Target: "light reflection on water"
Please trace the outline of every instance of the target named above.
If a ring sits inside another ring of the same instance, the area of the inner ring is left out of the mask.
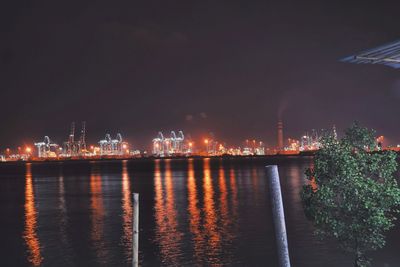
[[[222,166],[223,165],[220,165],[219,170],[219,178],[218,178],[220,193],[219,201],[220,205],[220,215],[219,217],[221,221],[221,224],[223,228],[228,227],[229,223],[229,219],[228,200],[228,193],[226,183],[225,171]]]
[[[196,171],[194,167],[193,159],[188,159],[188,165],[186,185],[187,195],[187,216],[188,225],[185,225],[185,220],[180,221],[178,225],[174,189],[170,161],[166,159],[163,172],[161,169],[161,161],[157,160],[155,164],[154,178],[155,192],[155,205],[156,237],[164,263],[170,265],[178,265],[184,256],[182,252],[182,248],[180,244],[184,235],[189,235],[189,247],[185,247],[186,250],[193,250],[193,258],[194,262],[204,265],[220,265],[232,254],[226,251],[222,254],[222,241],[226,244],[230,244],[236,236],[234,232],[234,228],[236,224],[234,221],[237,210],[237,196],[236,179],[234,170],[229,172],[232,199],[231,210],[229,210],[228,200],[229,198],[225,170],[220,162],[218,171],[213,175],[210,165],[210,159],[207,158],[202,161],[202,169],[197,171],[201,180],[201,187],[199,188],[196,182]],[[202,192],[201,203],[199,200],[199,189]],[[224,258],[220,257],[224,254]]]
[[[238,216],[237,212],[238,202],[238,191],[236,183],[236,178],[235,171],[233,168],[233,166],[231,166],[230,171],[229,169],[230,174],[229,178],[231,195],[231,202],[232,210],[231,212],[232,220],[237,220],[237,216]]]
[[[107,251],[104,244],[105,243],[104,236],[104,219],[105,213],[103,204],[102,183],[102,178],[97,164],[95,162],[92,167],[90,178],[90,192],[91,214],[91,238],[92,242],[97,258],[100,263],[105,263],[107,254],[106,256]]]
[[[69,247],[68,235],[67,231],[68,221],[68,214],[65,197],[65,193],[64,178],[62,174],[62,172],[59,176],[59,182],[58,180],[59,189],[58,193],[59,197],[58,199],[59,203],[58,207],[59,211],[59,225],[60,237],[61,241],[65,247]]]
[[[23,216],[23,246],[27,249],[26,264],[17,266],[72,266],[81,263],[87,266],[126,266],[132,263],[132,192],[139,192],[141,201],[140,234],[140,262],[142,266],[257,266],[267,258],[272,267],[276,260],[276,255],[267,184],[264,174],[265,162],[237,161],[226,159],[189,159],[184,160],[155,160],[142,163],[133,161],[88,162],[77,165],[65,163],[49,167],[45,164],[27,164],[24,176],[24,205],[20,213],[15,212],[14,216]],[[304,217],[298,192],[304,181],[304,170],[310,163],[294,161],[280,165],[282,189],[286,213],[289,244],[294,266],[321,266],[325,258],[331,258],[326,267],[348,262],[347,258],[331,247],[323,246],[312,234],[312,228]]]
[[[122,196],[123,224],[123,228],[124,234],[122,238],[122,242],[125,249],[125,254],[129,262],[132,260],[132,211],[133,213],[132,204],[132,196],[130,186],[130,179],[129,174],[127,168],[127,161],[125,160],[121,163],[123,164],[122,169]]]
[[[178,228],[177,215],[174,200],[174,191],[171,171],[170,166],[170,160],[165,160],[165,170],[163,174],[160,169],[160,160],[156,160],[155,163],[154,184],[155,188],[155,208],[156,230],[156,240],[159,245],[162,257],[163,264],[178,266],[178,258],[180,254],[180,248],[179,243],[181,236]]]
[[[202,236],[200,227],[201,223],[200,218],[201,217],[200,210],[198,204],[197,188],[196,186],[195,173],[193,163],[193,159],[190,159],[188,163],[189,164],[188,169],[187,189],[188,193],[188,203],[189,223],[190,227],[189,227],[191,235],[191,239],[193,243],[194,256],[197,263],[202,257],[202,253],[203,249],[199,241],[201,240]]]
[[[33,266],[38,266],[42,263],[43,259],[41,255],[41,245],[39,239],[37,235],[37,213],[35,205],[35,196],[33,184],[33,180],[31,170],[31,164],[27,162],[26,169],[26,175],[25,198],[25,225],[24,238],[29,251],[28,260]]]
[[[203,172],[204,177],[203,180],[204,202],[204,208],[203,210],[205,218],[204,219],[204,232],[203,239],[207,240],[207,246],[206,250],[207,254],[206,256],[211,262],[215,264],[219,264],[219,260],[218,256],[220,252],[220,233],[217,228],[217,211],[215,206],[214,195],[213,181],[212,180],[210,166],[210,159],[205,157],[203,167],[204,165]]]

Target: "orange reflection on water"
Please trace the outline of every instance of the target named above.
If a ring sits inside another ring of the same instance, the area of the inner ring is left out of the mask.
[[[181,254],[179,245],[182,234],[178,232],[177,212],[175,208],[174,191],[173,187],[172,174],[170,164],[170,160],[165,160],[165,189],[163,185],[160,168],[160,160],[155,160],[155,171],[154,175],[155,183],[155,203],[156,231],[156,236],[160,245],[160,251],[163,258],[163,262],[167,264],[176,266],[179,262],[177,256]]]
[[[188,206],[190,230],[193,237],[194,242],[194,249],[196,260],[199,260],[200,254],[201,256],[202,250],[201,245],[199,241],[202,240],[202,235],[200,229],[200,223],[201,215],[200,210],[198,206],[197,192],[193,162],[193,158],[188,160],[189,165],[188,172],[187,188],[188,192]]]
[[[103,258],[105,253],[103,236],[104,234],[104,211],[102,191],[102,180],[98,169],[94,165],[90,177],[90,188],[91,198],[90,196],[91,204],[91,213],[92,211],[91,218],[92,222],[91,239],[97,255],[99,258]]]
[[[155,189],[155,220],[156,218],[157,229],[158,235],[162,236],[162,233],[166,231],[166,226],[164,222],[164,215],[165,217],[164,209],[163,188],[161,175],[160,166],[160,160],[156,160],[155,163],[154,181]]]
[[[229,221],[229,213],[228,208],[227,193],[228,195],[225,177],[225,172],[221,162],[221,164],[219,170],[219,178],[220,198],[220,211],[221,213],[220,218],[222,222],[222,224],[225,228],[228,225]]]
[[[124,233],[123,240],[123,244],[125,248],[125,253],[130,261],[132,257],[132,205],[130,184],[130,180],[129,175],[127,169],[127,162],[125,159],[122,163],[122,199],[123,221],[123,229]]]
[[[38,266],[42,264],[43,259],[41,255],[41,249],[40,242],[37,236],[37,212],[35,206],[35,199],[33,185],[31,169],[31,164],[27,162],[26,167],[26,176],[25,199],[25,225],[24,238],[29,251],[29,255],[28,259],[30,263],[34,266]]]
[[[217,228],[217,217],[215,208],[214,195],[214,191],[212,181],[210,166],[210,159],[205,157],[204,162],[204,170],[203,168],[204,176],[203,188],[204,190],[204,204],[205,224],[204,226],[206,235],[208,240],[208,243],[211,254],[210,256],[217,255],[219,252],[221,239],[220,238],[220,234]]]
[[[220,213],[219,217],[221,225],[220,234],[224,244],[231,244],[233,239],[235,239],[237,231],[234,228],[237,224],[236,218],[231,214],[229,210],[228,191],[227,183],[224,166],[221,161],[219,169],[219,183],[220,195],[219,199],[220,209],[219,208]],[[233,254],[225,250],[224,255],[225,260],[232,259]],[[237,205],[231,208],[236,211]]]
[[[238,196],[238,191],[236,183],[236,178],[235,171],[231,166],[230,171],[230,189],[232,196],[231,200],[232,204],[232,214],[233,220],[236,220],[237,216],[238,199],[237,194]]]

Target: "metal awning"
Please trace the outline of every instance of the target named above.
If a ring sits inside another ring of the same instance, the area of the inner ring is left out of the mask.
[[[374,48],[342,59],[339,61],[359,64],[382,64],[394,68],[400,68],[400,40]]]

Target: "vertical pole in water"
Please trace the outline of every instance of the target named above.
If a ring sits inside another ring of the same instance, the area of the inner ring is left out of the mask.
[[[137,193],[133,193],[133,216],[132,220],[133,224],[132,241],[132,246],[133,250],[132,261],[133,267],[138,267],[139,260],[138,257],[139,237],[139,194]]]
[[[272,204],[272,212],[274,224],[277,245],[278,253],[279,267],[290,267],[290,262],[288,248],[286,229],[285,223],[284,212],[280,183],[278,169],[276,165],[266,166],[266,173],[269,184],[270,191]]]

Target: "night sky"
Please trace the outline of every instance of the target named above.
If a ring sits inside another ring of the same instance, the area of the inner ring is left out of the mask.
[[[379,65],[358,65],[339,62],[341,58],[400,38],[399,4],[381,1],[175,1],[6,1],[0,8],[0,86],[1,108],[0,148],[42,140],[44,135],[59,143],[67,138],[71,121],[76,121],[78,130],[81,120],[87,121],[87,135],[91,144],[103,138],[106,132],[114,135],[118,132],[135,146],[146,147],[159,131],[183,130],[195,138],[211,131],[219,140],[238,143],[248,138],[263,139],[270,145],[275,145],[277,115],[281,109],[285,127],[285,137],[298,137],[306,131],[331,127],[334,123],[340,131],[355,120],[375,129],[393,142],[400,142],[400,130],[398,116],[400,109],[400,71]]]

